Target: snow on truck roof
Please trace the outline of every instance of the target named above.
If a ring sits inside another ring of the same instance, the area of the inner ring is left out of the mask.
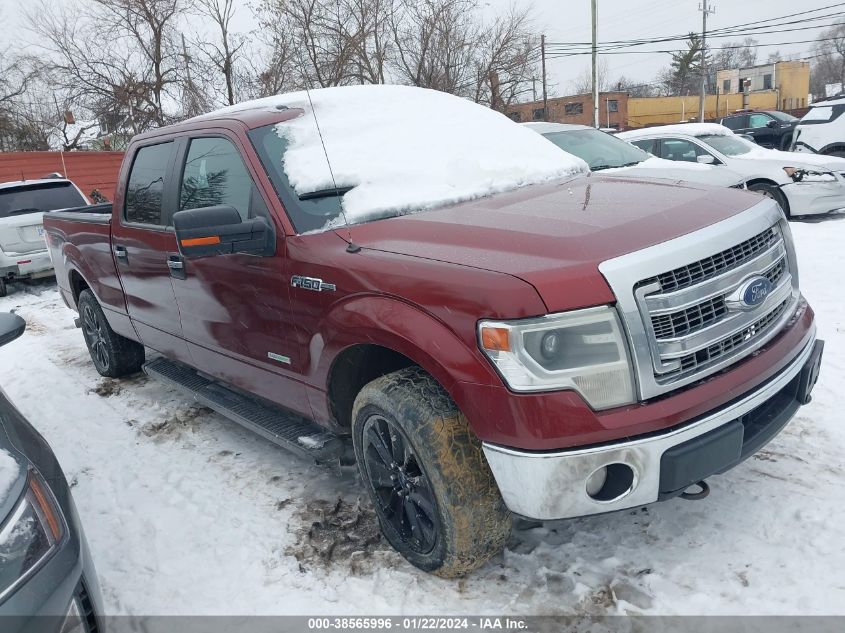
[[[728,128],[719,124],[713,123],[685,123],[669,125],[656,126],[626,131],[617,134],[618,137],[627,140],[651,136],[655,134],[680,134],[697,137],[704,136],[730,136],[734,133]]]
[[[308,94],[304,91],[284,94],[231,106],[197,118],[219,118],[253,109],[302,109],[304,114],[275,124],[277,134],[288,141],[283,168],[297,195],[327,189],[353,187],[342,197],[343,209],[350,223],[388,211],[415,211],[476,198],[558,178],[589,172],[586,162],[563,151],[533,131],[514,122],[498,112],[462,98],[429,89],[392,85],[370,85],[314,89]]]

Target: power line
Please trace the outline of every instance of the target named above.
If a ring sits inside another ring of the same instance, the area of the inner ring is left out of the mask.
[[[730,50],[761,47],[782,46],[789,46],[797,44],[803,44],[837,40],[841,38],[818,38],[810,40],[783,42],[754,44],[749,46],[742,45],[715,47],[708,48],[708,51]],[[659,50],[637,51],[612,51],[602,52],[602,55],[622,55],[645,54],[668,54],[684,52],[688,52],[689,49],[661,49]],[[556,59],[575,56],[590,55],[590,51],[582,52],[556,53],[546,53],[546,59]]]
[[[599,45],[599,52],[616,50],[643,45],[688,40],[690,33],[683,36],[673,37],[656,38],[649,40],[639,40],[611,42],[606,42]],[[751,33],[739,32],[735,33],[707,35],[712,38],[736,38],[745,35],[763,35],[822,29],[845,25],[845,21],[828,24],[808,26]],[[564,44],[554,44],[546,42],[546,48],[555,52],[579,52],[584,47],[580,45],[569,46]]]

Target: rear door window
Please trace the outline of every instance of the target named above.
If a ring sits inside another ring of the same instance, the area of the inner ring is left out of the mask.
[[[191,140],[182,175],[179,200],[179,210],[226,205],[235,208],[244,220],[254,215],[253,200],[260,197],[237,149],[230,140],[219,137],[202,137]]]
[[[74,186],[68,182],[56,182],[54,183],[40,183],[36,185],[23,185],[0,189],[0,219],[32,213],[45,212],[82,206],[87,204],[85,200]]]
[[[124,216],[127,222],[159,226],[164,225],[163,210],[163,199],[165,187],[165,178],[170,162],[173,145],[171,141],[164,143],[143,147],[138,150],[133,161],[126,193]]]
[[[659,156],[658,143],[656,139],[644,139],[638,140],[631,141],[633,145],[655,156]]]
[[[667,138],[661,140],[661,157],[674,161],[697,162],[697,157],[701,155],[710,155],[708,152],[696,144],[684,139]]]
[[[736,130],[743,129],[748,126],[746,124],[747,116],[745,115],[738,116],[727,117],[722,120],[722,124],[732,130]]]

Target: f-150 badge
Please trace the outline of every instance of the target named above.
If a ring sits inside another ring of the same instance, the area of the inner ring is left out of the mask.
[[[301,288],[318,292],[323,291],[335,291],[336,287],[335,284],[325,283],[322,279],[307,277],[297,275],[292,277],[291,281],[291,285],[296,288]]]

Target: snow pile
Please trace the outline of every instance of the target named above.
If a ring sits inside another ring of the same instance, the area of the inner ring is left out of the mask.
[[[6,451],[0,449],[0,500],[3,499],[17,479],[19,475],[19,469],[17,461]]]
[[[289,141],[283,168],[298,195],[338,186],[355,188],[343,197],[343,208],[349,222],[361,221],[388,211],[407,212],[468,200],[528,185],[590,171],[585,162],[564,152],[529,129],[488,108],[442,92],[405,86],[380,85],[329,88],[310,91],[310,100],[305,92],[285,94],[226,108],[214,114],[281,105],[305,110],[304,115],[277,125],[277,132]],[[331,172],[326,160],[326,152],[331,164]]]
[[[692,136],[732,136],[733,132],[728,128],[719,124],[711,123],[687,123],[680,124],[657,126],[626,131],[615,135],[620,138],[627,140],[651,136],[655,133],[666,134],[682,134]]]

